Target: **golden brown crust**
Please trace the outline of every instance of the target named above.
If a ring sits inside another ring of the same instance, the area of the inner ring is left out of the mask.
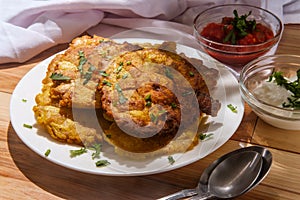
[[[115,132],[119,135],[111,138],[111,142],[127,151],[138,152],[154,150],[168,144],[171,140],[177,137],[178,132],[180,125],[186,127],[199,118],[201,112],[208,114],[212,114],[212,103],[219,104],[218,102],[214,102],[210,96],[208,88],[200,73],[187,60],[176,54],[165,50],[150,48],[140,50],[127,52],[116,57],[106,70],[109,76],[105,77],[103,81],[98,87],[101,94],[102,109],[107,119],[115,122],[114,127],[110,132]],[[131,139],[135,143],[128,148],[126,144]],[[116,129],[116,123],[122,131]],[[137,145],[137,141],[140,141],[141,146]]]
[[[108,39],[96,36],[92,37],[88,36],[84,36],[79,38],[74,39],[67,50],[64,53],[56,55],[52,60],[48,66],[46,76],[42,81],[43,85],[41,93],[37,95],[35,99],[37,104],[33,109],[38,123],[45,127],[50,136],[56,140],[67,143],[83,145],[89,145],[96,142],[100,142],[102,138],[101,132],[91,125],[83,122],[74,121],[72,109],[73,99],[78,94],[80,98],[74,100],[77,102],[78,107],[90,106],[93,107],[100,107],[100,105],[95,105],[97,98],[95,95],[95,91],[98,81],[92,81],[86,85],[78,84],[75,91],[74,87],[76,82],[80,76],[80,73],[78,67],[80,60],[79,55],[79,51],[83,52],[85,56],[90,54],[95,51],[93,49],[103,41],[108,41]],[[57,81],[50,78],[53,73],[61,74],[70,78],[70,80],[64,81]],[[85,113],[83,109],[81,113]],[[86,114],[85,117],[89,117]]]
[[[71,109],[65,109],[52,106],[46,106],[38,105],[33,107],[38,124],[43,125],[52,138],[58,141],[73,144],[83,145],[90,146],[95,143],[100,143],[102,140],[102,136],[97,127],[93,121],[83,122],[78,121],[74,121],[73,117],[73,113]],[[89,114],[88,110],[80,110],[81,119],[88,118]]]
[[[159,47],[166,49],[165,50],[154,48],[150,45],[143,49],[139,46],[127,43],[119,44],[108,39],[96,36],[84,36],[73,40],[68,49],[62,54],[57,55],[51,62],[48,67],[46,76],[43,80],[42,92],[35,97],[37,105],[33,108],[38,123],[44,126],[53,139],[58,141],[83,145],[89,145],[102,140],[101,131],[93,124],[75,120],[73,114],[74,109],[78,109],[83,113],[102,109],[105,119],[98,115],[96,121],[98,125],[105,124],[106,140],[118,149],[139,153],[156,151],[162,148],[173,149],[169,144],[175,144],[179,147],[181,142],[173,142],[178,137],[185,145],[185,150],[175,151],[172,152],[182,152],[191,148],[198,143],[197,132],[189,126],[195,123],[205,114],[215,116],[220,108],[220,103],[210,98],[209,89],[216,85],[215,78],[217,72],[203,66],[201,61],[188,58],[184,55],[178,55],[173,51],[176,46],[172,43],[165,43]],[[54,74],[60,74],[68,80],[55,80],[50,77]],[[86,114],[84,118],[89,119],[90,115]]]

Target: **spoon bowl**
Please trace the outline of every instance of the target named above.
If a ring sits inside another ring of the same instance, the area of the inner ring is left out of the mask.
[[[262,164],[262,159],[261,155],[257,152],[253,151],[245,151],[238,154],[234,154],[234,155],[227,158],[216,166],[216,167],[212,172],[209,179],[208,184],[208,192],[213,196],[220,198],[232,198],[244,193],[255,181],[259,175],[261,170]]]
[[[259,153],[262,157],[262,168],[257,179],[256,180],[246,192],[251,189],[252,189],[260,183],[267,175],[268,174],[271,167],[272,161],[272,156],[271,152],[267,149],[263,147],[259,146],[251,146],[249,147],[241,148],[224,155],[212,163],[205,169],[200,178],[197,188],[200,194],[203,193],[207,193],[208,189],[208,183],[210,175],[217,165],[227,158],[234,155],[244,151],[254,151]]]
[[[213,171],[217,168],[218,164],[219,165],[227,160],[228,163],[237,158],[241,154],[246,154],[248,153],[252,155],[251,158],[254,155],[256,161],[254,165],[257,166],[257,162],[261,162],[261,167],[256,177],[248,182],[249,187],[243,186],[243,191],[240,190],[240,194],[234,194],[238,196],[243,194],[252,189],[260,183],[267,175],[270,169],[272,162],[272,156],[271,152],[267,149],[263,147],[259,146],[251,146],[249,147],[241,148],[226,154],[216,160],[207,167],[204,171],[201,176],[197,187],[193,189],[186,189],[159,199],[162,200],[174,200],[186,197],[194,196],[190,200],[195,199],[193,200],[199,199],[204,196],[209,197],[213,196],[209,190],[213,187],[209,185],[212,180],[212,173],[217,173]],[[229,197],[224,195],[224,196],[218,198],[233,198],[234,196]],[[259,154],[261,158],[257,157],[254,152]],[[230,165],[235,169],[236,165]],[[256,159],[260,160],[262,161],[257,161]],[[242,157],[244,156],[246,155],[242,155]],[[254,171],[256,170],[258,169],[254,169]]]

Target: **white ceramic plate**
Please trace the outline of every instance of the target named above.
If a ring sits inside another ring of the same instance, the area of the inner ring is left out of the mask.
[[[53,56],[41,62],[26,74],[21,80],[16,87],[11,98],[10,110],[11,122],[17,134],[20,138],[28,147],[41,156],[55,163],[65,167],[83,172],[102,175],[121,176],[129,176],[153,174],[167,171],[182,167],[199,160],[208,155],[220,147],[231,137],[238,127],[243,116],[244,110],[244,106],[239,92],[238,83],[234,76],[222,65],[202,52],[186,46],[177,45],[177,53],[183,52],[190,57],[201,59],[207,67],[215,68],[219,70],[220,76],[217,87],[212,96],[220,101],[222,105],[217,117],[208,118],[211,123],[208,133],[214,133],[212,138],[199,144],[192,150],[185,153],[172,155],[175,159],[175,163],[171,165],[168,160],[168,156],[157,157],[143,161],[134,161],[121,157],[114,153],[113,147],[109,146],[105,147],[104,151],[101,155],[101,159],[107,159],[111,164],[105,167],[95,167],[95,161],[91,157],[92,151],[74,158],[70,158],[69,150],[79,149],[80,147],[72,145],[59,143],[48,137],[46,131],[39,129],[35,126],[31,129],[23,127],[23,124],[36,125],[36,120],[32,108],[35,104],[35,97],[41,90],[42,85],[41,82],[44,77],[49,63],[53,58]],[[119,42],[125,41],[141,43],[145,42],[160,43],[163,41],[144,39],[134,39],[120,39]],[[229,103],[237,107],[238,113],[233,113],[227,106]],[[44,154],[48,148],[52,151],[47,158]],[[23,99],[27,100],[25,103]]]

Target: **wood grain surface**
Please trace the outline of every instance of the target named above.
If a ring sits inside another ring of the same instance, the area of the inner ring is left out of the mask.
[[[6,200],[25,199],[156,199],[182,189],[195,187],[202,172],[214,160],[226,153],[244,146],[253,145],[261,145],[269,148],[273,155],[273,163],[270,172],[262,183],[246,194],[237,198],[244,200],[254,199],[269,200],[289,199],[294,200],[300,199],[300,131],[289,131],[276,128],[269,125],[257,118],[248,105],[245,105],[245,113],[241,124],[230,140],[210,155],[190,165],[168,172],[152,175],[132,177],[116,177],[93,175],[67,169],[51,162],[39,156],[27,147],[19,138],[10,123],[9,108],[11,94],[20,79],[32,68],[38,63],[53,54],[67,48],[67,43],[52,48],[44,52],[25,63],[13,63],[0,65],[0,199]],[[283,35],[277,50],[277,54],[295,54],[300,55],[300,25],[286,25]]]

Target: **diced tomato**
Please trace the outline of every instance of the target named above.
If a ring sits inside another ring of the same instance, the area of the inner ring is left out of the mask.
[[[200,34],[204,37],[210,40],[221,43],[225,43],[224,40],[225,38],[230,32],[233,28],[234,27],[230,24],[233,19],[234,18],[228,17],[224,17],[221,23],[210,23],[205,27],[204,28]],[[251,31],[245,36],[241,38],[237,37],[236,40],[236,44],[243,45],[250,45],[263,43],[272,38],[274,38],[274,35],[271,29],[259,23],[260,24],[256,24],[256,26],[255,30]],[[225,42],[230,44],[230,41]]]
[[[215,23],[210,23],[204,28],[200,34],[204,37],[208,39],[216,42],[220,42],[222,43],[225,36],[224,31],[224,26],[223,24]]]
[[[257,39],[255,38],[253,34],[250,33],[248,34],[244,37],[243,38],[238,40],[237,43],[237,44],[242,45],[250,45],[255,44],[257,43]]]
[[[222,22],[220,23],[227,25],[232,24],[230,23],[234,20],[233,19],[232,17],[224,17],[223,19],[222,17]]]

